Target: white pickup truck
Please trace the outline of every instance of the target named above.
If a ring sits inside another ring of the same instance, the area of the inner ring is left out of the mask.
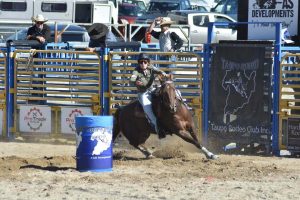
[[[207,43],[208,29],[208,22],[237,22],[229,16],[217,13],[201,12],[193,11],[189,10],[187,11],[171,11],[168,15],[175,24],[171,26],[170,31],[175,32],[183,39],[184,43],[188,43],[189,39],[191,45]],[[237,30],[231,26],[217,26],[213,30],[213,38],[212,43],[217,43],[221,40],[237,40]],[[151,39],[151,43],[158,42],[153,36]],[[156,31],[160,31],[160,27],[155,27],[154,30]]]

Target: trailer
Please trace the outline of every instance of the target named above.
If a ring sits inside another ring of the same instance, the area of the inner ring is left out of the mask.
[[[63,23],[74,23],[74,24],[87,26],[94,23],[117,24],[118,20],[118,5],[117,0],[19,0],[15,1],[11,0],[0,0],[0,26],[7,26],[22,27],[27,26],[32,24],[31,17],[41,14],[50,21],[47,23],[52,23],[56,22]]]

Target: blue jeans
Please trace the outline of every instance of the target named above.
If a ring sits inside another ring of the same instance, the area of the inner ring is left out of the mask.
[[[142,106],[146,116],[151,124],[154,126],[156,132],[158,133],[158,128],[155,115],[154,114],[152,108],[152,91],[154,90],[147,90],[146,92],[142,93],[138,93],[138,99]]]

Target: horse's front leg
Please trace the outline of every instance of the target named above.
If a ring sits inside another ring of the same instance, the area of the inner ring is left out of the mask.
[[[140,144],[140,145],[134,147],[137,148],[139,150],[144,154],[147,159],[151,159],[156,157],[154,156],[153,156],[150,150],[146,147],[145,146],[144,144]]]
[[[211,159],[217,159],[218,157],[211,152],[206,149],[205,147],[200,144],[197,138],[193,138],[189,132],[184,130],[180,130],[176,135],[183,139],[185,141],[189,143],[193,144],[198,148],[205,154],[206,158]]]

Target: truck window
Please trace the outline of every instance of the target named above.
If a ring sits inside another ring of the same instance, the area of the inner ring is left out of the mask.
[[[226,1],[224,0],[222,1],[220,1],[215,7],[211,9],[211,13],[212,12],[222,13],[224,5]]]
[[[91,4],[77,3],[75,7],[75,23],[91,23],[92,17],[91,10],[92,6]]]
[[[41,6],[41,10],[44,12],[66,12],[67,10],[67,4],[65,3],[42,3]]]
[[[183,1],[181,1],[182,5],[182,9],[181,7],[182,10],[187,10],[191,8],[190,2],[187,0]]]
[[[209,22],[209,20],[208,16],[198,15],[200,16],[194,16],[193,19],[193,24],[196,26],[203,27],[207,27]]]
[[[179,10],[180,8],[180,7],[179,3],[165,2],[150,2],[149,10],[147,11],[153,11],[165,13],[168,11],[175,10]]]
[[[237,12],[237,2],[235,1],[229,1],[226,7],[225,14],[236,14]]]
[[[15,2],[3,1],[1,2],[0,3],[0,10],[5,11],[25,11],[27,10],[27,6],[26,2]]]
[[[229,22],[227,23],[233,22],[227,18],[220,16],[215,16],[215,22]],[[217,28],[229,28],[229,26],[216,25]]]

